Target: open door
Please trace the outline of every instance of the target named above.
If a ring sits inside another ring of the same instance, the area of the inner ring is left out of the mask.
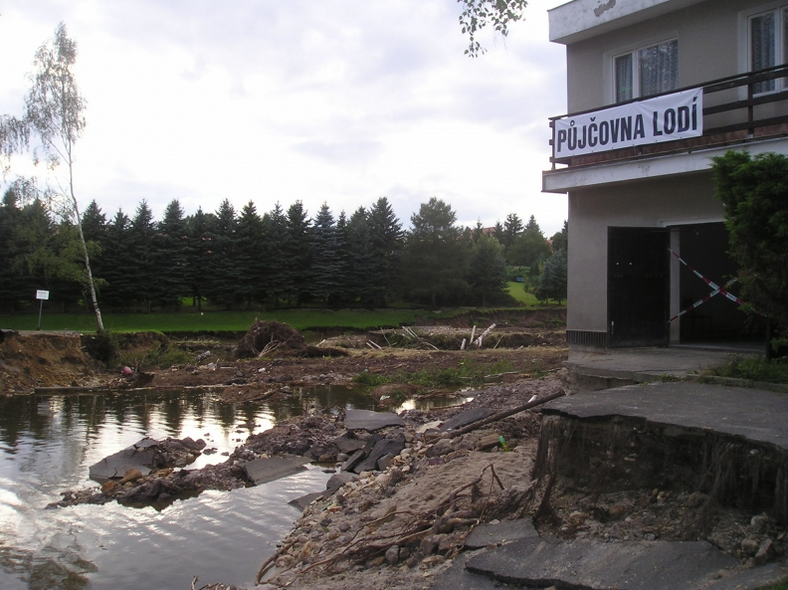
[[[667,346],[669,334],[668,328],[670,285],[669,262],[669,232],[663,229],[653,228],[610,227],[608,235],[608,323],[609,343],[610,347],[641,346]]]

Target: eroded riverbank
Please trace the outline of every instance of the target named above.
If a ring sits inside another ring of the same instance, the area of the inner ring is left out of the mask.
[[[205,438],[212,455],[203,454],[192,467],[202,467],[205,461],[223,462],[249,437],[281,423],[283,430],[271,430],[269,453],[282,452],[282,445],[302,444],[293,431],[303,416],[322,413],[343,404],[330,388],[343,389],[359,374],[388,377],[389,385],[404,374],[460,371],[469,364],[491,384],[556,369],[565,356],[565,349],[545,346],[532,349],[459,351],[350,349],[346,357],[324,358],[277,357],[235,361],[230,350],[217,348],[205,359],[185,365],[145,371],[154,377],[145,389],[108,390],[107,385],[122,379],[114,368],[108,373],[85,356],[78,336],[36,334],[4,339],[2,377],[6,393],[23,393],[8,399],[25,404],[25,417],[1,411],[4,459],[2,511],[4,537],[0,560],[4,588],[27,588],[43,579],[50,588],[137,588],[140,583],[187,587],[192,576],[250,586],[257,570],[284,537],[300,513],[285,502],[324,487],[328,475],[320,466],[279,482],[229,491],[207,491],[194,498],[179,499],[159,511],[152,507],[138,509],[117,504],[72,506],[56,510],[45,510],[64,490],[95,486],[87,481],[88,465],[147,436]],[[60,395],[30,395],[34,386],[97,387],[95,392]],[[364,395],[371,409],[392,409],[380,391],[377,396]],[[278,389],[265,400],[247,401],[246,391]],[[303,392],[316,384],[327,390],[324,397],[316,399]],[[174,388],[186,387],[194,401],[184,402]],[[415,395],[428,398],[435,388],[413,387]],[[445,399],[445,390],[439,394],[448,405],[461,403],[463,397]],[[45,439],[55,432],[61,437],[50,446]],[[215,411],[215,423],[206,416]],[[281,410],[264,411],[278,404]]]

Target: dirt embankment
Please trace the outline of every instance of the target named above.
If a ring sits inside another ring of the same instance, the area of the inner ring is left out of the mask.
[[[566,308],[558,306],[547,306],[542,308],[522,310],[484,310],[474,309],[444,318],[437,314],[431,314],[421,317],[417,317],[417,324],[427,326],[449,326],[457,328],[470,328],[475,325],[483,329],[493,323],[501,327],[514,327],[538,329],[561,329],[566,327]]]
[[[80,334],[71,332],[43,332],[21,333],[3,331],[0,343],[0,393],[30,393],[35,387],[48,386],[70,386],[100,384],[100,379],[97,374],[101,367],[84,352]]]
[[[502,364],[512,365],[513,370],[504,379],[511,380],[559,366],[565,355],[565,309],[557,309],[480,313],[471,311],[445,320],[430,318],[433,325],[328,337],[317,345],[308,344],[300,333],[285,325],[274,322],[257,322],[243,337],[221,340],[209,337],[171,338],[155,333],[114,335],[113,343],[135,369],[146,372],[144,384],[153,387],[210,385],[253,386],[232,399],[250,399],[287,385],[302,385],[316,382],[347,383],[356,375],[365,372],[391,377],[398,373],[444,370],[454,367],[464,359],[499,372]],[[0,394],[25,394],[43,387],[129,387],[142,385],[141,380],[124,378],[117,358],[109,363],[98,361],[112,356],[101,339],[72,332],[17,332],[0,329]],[[191,359],[173,366],[148,366],[145,359],[149,350],[179,348]],[[485,337],[475,345],[482,333]],[[494,324],[494,329],[484,334]]]
[[[566,539],[585,539],[603,542],[638,540],[705,540],[740,559],[745,566],[759,559],[782,559],[788,550],[788,539],[782,526],[768,516],[718,504],[687,482],[659,488],[636,486],[615,492],[594,490],[582,478],[560,477],[552,488],[531,487],[541,418],[537,413],[518,414],[463,436],[448,437],[432,432],[429,422],[441,422],[466,408],[476,406],[498,410],[522,404],[532,396],[563,385],[559,368],[566,355],[566,348],[543,345],[511,349],[434,350],[434,346],[393,349],[370,348],[364,340],[346,348],[346,356],[330,357],[302,355],[303,347],[266,347],[277,338],[261,329],[265,341],[252,341],[251,358],[234,361],[235,344],[188,346],[194,359],[186,364],[150,371],[152,386],[214,385],[222,388],[226,399],[244,402],[300,384],[347,383],[360,374],[396,379],[405,372],[437,372],[472,364],[492,378],[475,393],[471,406],[404,414],[407,446],[384,472],[364,472],[332,496],[309,505],[272,560],[264,580],[302,589],[345,590],[360,588],[427,588],[463,547],[464,540],[475,523],[537,515],[538,531]],[[0,381],[6,392],[29,392],[34,386],[106,383],[108,376],[85,354],[78,336],[63,334],[8,335],[0,345]],[[232,459],[249,460],[248,452],[271,454],[290,450],[302,442],[305,449],[329,446],[317,434],[336,435],[341,423],[308,423],[304,421],[280,426],[240,447]],[[494,442],[502,435],[511,453]],[[623,456],[622,465],[637,464]]]

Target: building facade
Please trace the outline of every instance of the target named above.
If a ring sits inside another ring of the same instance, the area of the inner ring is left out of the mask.
[[[568,341],[572,347],[660,346],[686,343],[763,341],[765,329],[738,309],[735,265],[728,256],[722,206],[713,191],[712,158],[734,149],[756,153],[775,152],[788,155],[788,2],[753,0],[574,0],[549,11],[550,40],[566,45],[568,114],[552,118],[552,168],[543,173],[543,191],[569,195]]]

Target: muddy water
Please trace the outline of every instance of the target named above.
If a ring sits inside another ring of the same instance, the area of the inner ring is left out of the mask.
[[[323,489],[329,475],[317,468],[261,486],[228,492],[209,491],[195,498],[178,501],[163,510],[129,508],[112,503],[101,506],[86,505],[59,509],[45,509],[64,490],[96,485],[87,478],[88,466],[146,436],[155,438],[180,437],[204,438],[214,453],[200,457],[193,467],[220,461],[251,432],[259,432],[287,417],[339,407],[375,409],[371,399],[360,391],[332,386],[309,390],[299,390],[280,403],[268,405],[232,405],[219,402],[215,394],[206,392],[114,393],[98,395],[39,396],[0,398],[0,589],[91,589],[188,588],[194,575],[200,578],[196,587],[217,581],[251,587],[258,567],[274,552],[277,541],[284,537],[299,513],[286,502],[302,495]]]

